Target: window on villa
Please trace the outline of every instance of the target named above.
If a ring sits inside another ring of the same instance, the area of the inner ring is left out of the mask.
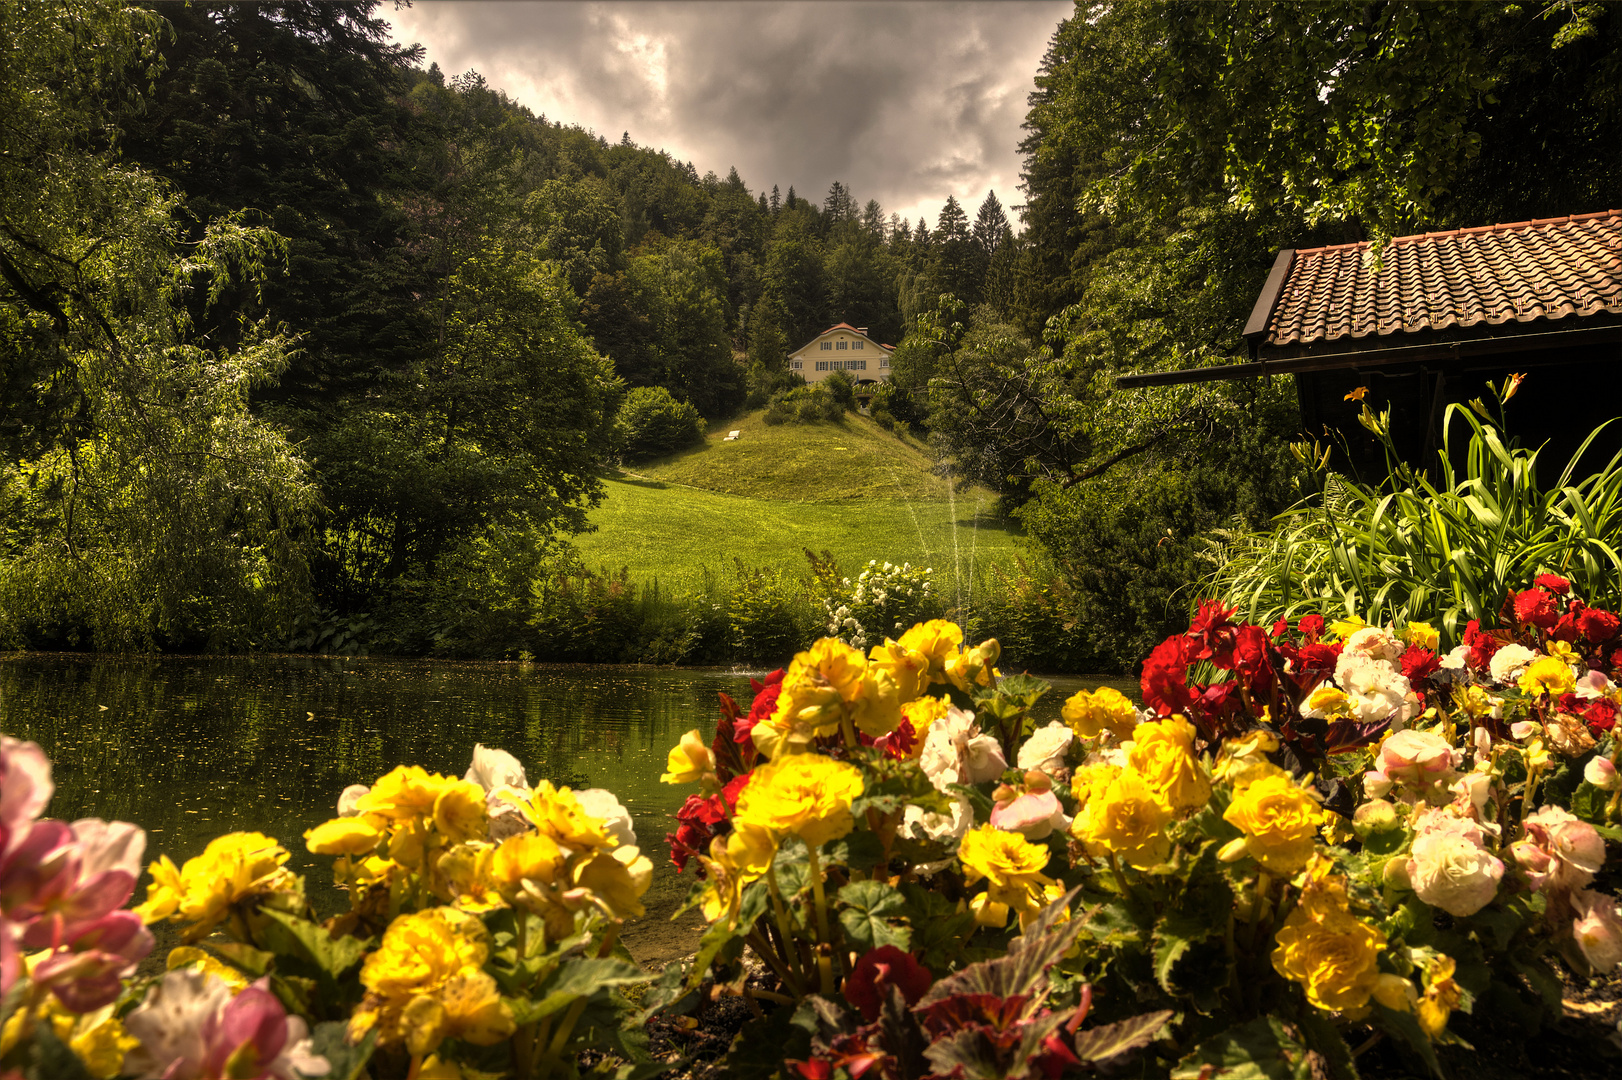
[[[857,341],[853,343],[852,348],[855,350],[864,350],[865,346],[865,343],[861,341]]]
[[[848,343],[844,340],[840,340],[837,344],[837,350],[846,350]]]
[[[799,360],[795,360],[793,363],[793,370],[801,370],[802,366],[802,362]]]
[[[821,343],[820,349],[824,350],[832,350],[833,346],[832,341],[825,341]]]
[[[889,367],[889,357],[880,357],[879,366],[881,369]]]

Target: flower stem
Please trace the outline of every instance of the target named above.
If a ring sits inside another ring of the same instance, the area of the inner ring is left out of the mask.
[[[832,953],[822,871],[816,846],[807,843],[810,875],[812,881],[820,948],[816,952],[822,993],[826,996],[833,994]]]

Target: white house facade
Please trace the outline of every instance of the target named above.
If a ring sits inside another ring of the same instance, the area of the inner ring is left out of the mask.
[[[858,385],[889,379],[890,373],[890,359],[895,347],[878,343],[867,336],[866,329],[839,323],[823,332],[804,346],[788,355],[789,370],[803,376],[808,384],[819,383],[835,371],[846,371]]]

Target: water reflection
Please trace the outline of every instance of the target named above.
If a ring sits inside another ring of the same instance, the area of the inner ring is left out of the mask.
[[[236,830],[259,830],[284,841],[323,913],[342,903],[330,885],[328,862],[304,851],[300,834],[331,816],[338,793],[351,783],[368,783],[401,762],[460,776],[479,742],[509,750],[525,765],[531,780],[612,788],[631,812],[642,845],[657,867],[648,920],[637,935],[651,954],[665,953],[656,940],[687,886],[668,864],[663,835],[687,791],[658,783],[669,747],[693,726],[713,734],[717,691],[728,691],[748,707],[748,675],[721,669],[612,668],[312,657],[111,657],[24,653],[0,659],[0,732],[39,743],[53,761],[57,790],[47,813],[64,821],[89,816],[138,822],[150,831],[149,858],[165,853],[178,862],[198,853],[214,835]],[[1106,680],[1062,677],[1040,707],[1044,719],[1055,718],[1065,695]]]

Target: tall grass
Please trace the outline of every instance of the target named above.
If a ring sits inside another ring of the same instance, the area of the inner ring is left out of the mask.
[[[1389,412],[1376,416],[1365,406],[1361,421],[1386,447],[1389,475],[1376,487],[1324,472],[1321,491],[1278,517],[1274,530],[1235,536],[1217,551],[1219,568],[1202,583],[1201,596],[1218,596],[1238,605],[1247,618],[1262,625],[1314,611],[1355,614],[1372,622],[1422,620],[1433,622],[1449,644],[1457,643],[1468,620],[1494,621],[1509,591],[1526,588],[1538,573],[1551,572],[1570,578],[1576,593],[1595,605],[1613,608],[1622,600],[1622,561],[1616,546],[1622,527],[1622,452],[1593,474],[1579,475],[1580,461],[1607,425],[1594,429],[1549,487],[1539,485],[1538,452],[1504,441],[1503,406],[1514,393],[1514,380],[1495,390],[1499,405],[1496,424],[1480,401],[1446,409],[1435,482],[1398,459],[1389,434]],[[1456,448],[1455,436],[1468,440]]]

